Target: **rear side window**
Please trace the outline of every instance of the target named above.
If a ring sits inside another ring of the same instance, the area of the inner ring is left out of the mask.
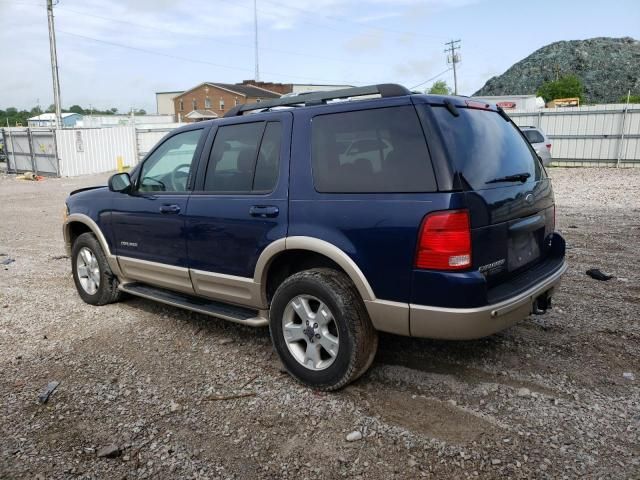
[[[448,152],[465,185],[472,190],[478,190],[502,187],[517,184],[513,182],[502,182],[496,180],[511,175],[530,174],[525,182],[534,182],[541,179],[542,173],[539,160],[531,147],[522,137],[515,126],[500,116],[497,112],[465,108],[457,108],[460,114],[457,118],[444,107],[435,106],[433,109]]]
[[[279,122],[257,122],[223,126],[218,129],[210,155],[205,178],[204,191],[219,193],[237,193],[268,192],[274,189],[277,181],[280,155],[281,127]]]
[[[321,115],[312,119],[312,159],[314,184],[317,191],[329,193],[428,192],[437,190],[436,183],[423,132],[414,108],[410,106],[396,107]]]
[[[529,130],[524,130],[523,133],[530,143],[542,143],[544,142],[544,138],[541,134],[541,133],[536,130],[531,130],[527,129]]]

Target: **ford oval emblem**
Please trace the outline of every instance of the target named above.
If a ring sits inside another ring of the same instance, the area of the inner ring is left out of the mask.
[[[534,196],[530,193],[525,196],[525,201],[530,205],[534,203]]]

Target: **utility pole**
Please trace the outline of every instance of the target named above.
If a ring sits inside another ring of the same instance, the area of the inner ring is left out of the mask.
[[[254,0],[254,21],[255,51],[255,81],[258,82],[259,80],[259,62],[258,39],[258,27],[257,4],[257,0]]]
[[[54,99],[56,123],[56,128],[62,128],[61,104],[60,93],[60,87],[58,71],[57,55],[55,33],[53,9],[53,0],[47,0],[47,8],[48,24],[50,48],[51,64],[53,81]]]
[[[460,44],[461,40],[452,40],[444,44],[448,47],[444,51],[447,55],[447,63],[451,63],[453,67],[454,83],[454,94],[457,95],[458,94],[457,85],[457,77],[456,64],[460,62],[460,56],[455,51],[460,49]]]

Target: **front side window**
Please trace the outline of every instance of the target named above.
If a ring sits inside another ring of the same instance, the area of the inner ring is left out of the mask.
[[[199,129],[183,132],[175,135],[167,140],[146,160],[142,166],[138,190],[144,192],[183,192],[187,190],[187,183],[191,170],[194,158],[194,154],[203,130]]]
[[[396,107],[321,115],[312,119],[312,158],[314,183],[317,191],[331,193],[424,192],[436,191],[437,187],[424,135],[415,110],[412,106]]]
[[[277,181],[280,151],[281,127],[279,122],[257,122],[223,126],[218,129],[211,152],[205,177],[204,191],[219,193],[263,193],[273,190]]]

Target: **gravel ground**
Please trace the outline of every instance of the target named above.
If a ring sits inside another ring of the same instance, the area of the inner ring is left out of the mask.
[[[61,237],[62,204],[67,193],[77,187],[105,182],[106,176],[26,182],[0,176],[0,251],[16,261],[0,268],[0,478],[367,478],[640,478],[640,200],[640,169],[556,169],[551,170],[557,197],[558,228],[568,240],[570,269],[550,311],[487,339],[465,342],[432,341],[383,335],[374,366],[360,381],[337,393],[324,394],[302,387],[281,371],[266,329],[251,329],[136,298],[102,308],[85,305],[76,294]],[[592,280],[584,273],[593,266],[617,277],[607,282]],[[50,381],[61,382],[46,405],[36,399]]]

